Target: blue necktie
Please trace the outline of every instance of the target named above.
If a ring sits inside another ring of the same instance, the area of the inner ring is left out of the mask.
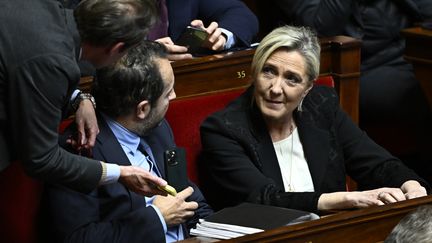
[[[154,173],[158,176],[161,176],[155,162],[154,161],[152,154],[151,149],[142,139],[138,147],[138,149],[145,157],[149,165],[149,172]]]

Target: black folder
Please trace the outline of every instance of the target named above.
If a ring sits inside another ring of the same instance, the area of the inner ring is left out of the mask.
[[[249,227],[265,230],[276,228],[282,226],[299,223],[312,220],[319,219],[319,216],[313,213],[299,210],[264,205],[248,203],[243,203],[237,206],[225,208],[206,218],[205,221],[211,222]]]

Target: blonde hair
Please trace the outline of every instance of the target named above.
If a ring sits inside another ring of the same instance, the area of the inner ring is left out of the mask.
[[[311,29],[304,27],[296,27],[287,25],[275,29],[263,38],[255,52],[252,62],[251,68],[253,80],[255,79],[263,67],[269,56],[277,50],[283,48],[289,51],[297,51],[304,59],[306,67],[306,75],[308,79],[307,82],[311,85],[317,78],[319,74],[320,60],[320,47],[318,39],[315,33]]]

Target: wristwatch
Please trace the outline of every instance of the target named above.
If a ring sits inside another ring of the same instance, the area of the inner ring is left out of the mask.
[[[79,105],[82,100],[86,99],[90,100],[95,110],[96,108],[96,102],[93,96],[89,93],[87,93],[79,92],[77,96],[73,101],[71,105],[74,110],[76,111],[78,109]]]

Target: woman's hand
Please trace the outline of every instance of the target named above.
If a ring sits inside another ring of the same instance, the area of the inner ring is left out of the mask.
[[[427,193],[426,189],[422,186],[421,187],[420,183],[414,180],[409,180],[402,184],[401,189],[402,191],[405,195],[406,199],[411,199],[419,197],[422,197],[427,195]]]
[[[345,192],[325,193],[321,195],[318,201],[318,210],[322,211],[337,210],[353,208],[363,208],[380,205],[384,205],[384,203],[378,199],[376,193],[364,192],[359,192]]]
[[[344,192],[326,193],[321,195],[318,201],[318,210],[324,211],[333,210],[347,209],[352,208],[367,208],[367,207],[383,205],[406,200],[406,196],[402,190],[398,188],[381,188],[377,189],[365,191]]]

